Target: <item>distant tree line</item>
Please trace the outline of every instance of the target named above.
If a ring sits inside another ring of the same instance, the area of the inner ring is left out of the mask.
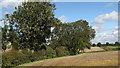
[[[91,45],[94,47],[97,46],[99,47],[104,46],[120,46],[120,43],[118,42],[112,43],[106,42],[106,44],[103,44],[99,42],[96,44],[95,43]]]

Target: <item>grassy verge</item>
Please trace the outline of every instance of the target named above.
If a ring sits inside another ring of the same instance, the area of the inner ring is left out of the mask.
[[[100,48],[104,48],[103,49],[108,51],[115,50],[120,50],[120,46],[103,46]]]
[[[104,50],[102,51],[98,51],[86,52],[87,53],[94,53],[101,52],[105,52],[116,51],[120,51],[120,50],[107,50],[109,51]]]

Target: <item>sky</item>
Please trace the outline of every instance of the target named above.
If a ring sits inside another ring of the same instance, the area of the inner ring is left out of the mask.
[[[87,3],[87,1],[88,0],[84,0],[85,2],[76,2],[79,0],[68,0],[71,2],[69,2],[66,0],[66,2],[58,0],[54,0],[57,2],[53,2],[56,4],[56,10],[54,11],[55,15],[56,18],[60,19],[63,23],[74,22],[81,19],[85,20],[90,23],[89,24],[91,27],[92,25],[93,30],[94,28],[96,32],[96,36],[95,39],[91,40],[92,43],[97,43],[99,42],[104,43],[108,42],[113,43],[117,41],[118,41],[118,3],[116,2],[117,0],[112,1],[112,0],[107,1],[109,2],[101,2],[103,1],[97,2],[92,2],[93,1],[95,0],[91,0],[92,1],[90,2],[89,2],[90,0]],[[14,12],[14,7],[20,5],[21,2],[19,2],[16,0],[9,0],[9,2],[6,0],[0,0],[0,19],[4,18],[4,15],[7,13],[12,14],[13,10]],[[3,26],[3,24],[1,20],[0,22],[0,26]]]

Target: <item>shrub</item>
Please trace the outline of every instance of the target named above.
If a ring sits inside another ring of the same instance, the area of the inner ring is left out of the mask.
[[[34,52],[35,60],[40,60],[46,58],[45,54],[46,56],[46,51],[43,49],[39,50]]]
[[[27,50],[28,49],[24,49],[23,51],[22,49],[22,52],[25,56],[26,57],[25,61],[28,62],[33,62],[34,60],[34,56],[32,52]]]
[[[59,56],[63,56],[70,55],[70,54],[66,47],[60,46],[62,47],[57,47],[56,50],[56,55]]]
[[[18,51],[13,49],[12,51],[11,49],[11,51],[7,53],[3,53],[2,58],[3,56],[2,61],[2,65],[5,66],[15,66],[20,64],[25,63],[25,59],[26,59],[24,54],[19,52]]]
[[[32,62],[38,60],[45,59],[47,55],[47,58],[52,58],[56,56],[56,54],[55,49],[54,51],[51,47],[47,47],[47,49],[46,50],[42,49],[34,52],[32,54],[32,51],[29,51],[26,49],[21,50],[21,51],[13,49],[9,52],[4,52],[2,56],[3,57],[2,60],[2,64],[3,62],[2,66],[15,66],[25,63]]]
[[[51,48],[52,47],[46,46],[46,54],[47,58],[52,58],[56,56],[56,51]]]

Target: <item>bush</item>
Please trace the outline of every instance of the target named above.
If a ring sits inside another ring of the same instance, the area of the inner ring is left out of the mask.
[[[52,47],[46,46],[46,54],[47,58],[51,58],[56,57],[56,51],[51,48]]]
[[[56,57],[56,53],[55,50],[53,50],[50,46],[49,48],[47,45],[46,50],[43,49],[33,52],[33,54],[31,50],[27,51],[29,50],[25,49],[21,50],[21,51],[13,49],[9,52],[7,52],[3,53],[2,58],[3,56],[2,60],[2,62],[3,64],[1,65],[6,66],[15,66],[25,63],[32,62],[38,60],[39,60],[47,58],[51,58]]]
[[[39,51],[34,52],[34,56],[36,57],[35,60],[39,60],[47,58],[46,57],[46,52],[43,48],[42,50],[37,50]]]
[[[18,51],[13,49],[12,51],[11,49],[11,51],[7,53],[3,53],[2,58],[3,56],[2,61],[2,65],[5,66],[15,66],[26,62],[25,61],[26,58],[24,54],[19,52]]]
[[[66,47],[60,46],[62,47],[57,47],[56,50],[56,55],[59,56],[63,56],[70,55],[70,54]]]
[[[23,49],[25,50],[22,50],[21,54],[22,52],[25,56],[27,58],[23,61],[29,62],[33,62],[34,60],[34,56],[32,52],[27,50],[28,49]]]

